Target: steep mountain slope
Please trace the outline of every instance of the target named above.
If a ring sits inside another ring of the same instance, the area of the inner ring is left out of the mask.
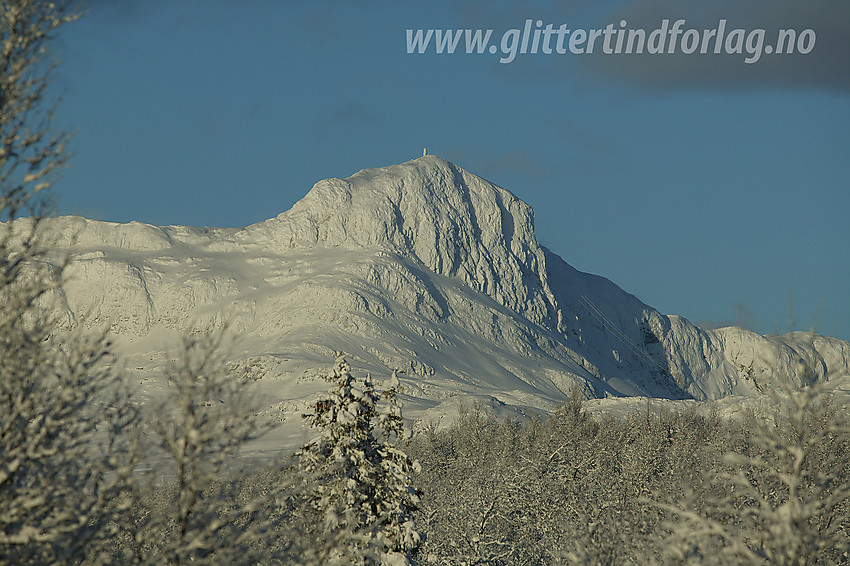
[[[476,399],[496,409],[548,409],[576,386],[588,397],[631,396],[708,399],[772,388],[780,375],[797,383],[831,374],[850,374],[850,343],[799,334],[769,338],[736,328],[703,331],[680,317],[662,315],[604,278],[579,272],[536,241],[532,209],[509,192],[433,155],[398,165],[361,171],[349,178],[322,180],[293,208],[272,219],[243,228],[218,229],[98,222],[72,216],[50,220],[50,229],[77,253],[68,271],[69,279],[55,306],[69,324],[110,325],[148,394],[158,389],[158,357],[178,333],[214,328],[227,320],[240,337],[232,353],[233,364],[260,380],[272,411],[298,412],[299,403],[324,385],[303,379],[329,367],[333,350],[346,351],[353,366],[380,378],[399,370],[413,415],[438,415],[448,407]],[[804,375],[797,361],[812,360],[816,375]]]

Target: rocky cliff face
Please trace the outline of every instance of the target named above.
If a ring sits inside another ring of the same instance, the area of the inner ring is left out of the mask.
[[[271,396],[283,404],[309,396],[312,387],[300,378],[327,366],[335,349],[348,353],[353,365],[380,376],[400,370],[414,410],[423,413],[457,396],[483,399],[495,406],[547,409],[575,387],[592,397],[633,395],[706,399],[770,389],[780,378],[799,382],[832,374],[850,374],[850,345],[843,341],[797,335],[766,337],[735,328],[703,331],[680,317],[662,315],[604,278],[578,272],[535,240],[532,209],[508,191],[433,155],[398,165],[362,171],[348,178],[321,181],[291,209],[272,219],[241,229],[215,229],[98,222],[72,216],[50,220],[49,227],[65,247],[76,237],[68,281],[54,306],[70,324],[110,325],[145,383],[156,384],[152,352],[164,349],[174,333],[207,329],[226,321],[242,336],[233,354],[234,365],[261,380]],[[808,359],[814,373],[804,373],[799,360]]]
[[[432,272],[460,280],[473,290],[484,294],[536,324],[554,321],[556,307],[547,279],[544,251],[534,237],[533,210],[510,193],[436,156],[426,156],[404,164],[360,172],[347,179],[329,179],[317,183],[309,193],[290,210],[269,221],[247,228],[243,234],[246,241],[264,241],[276,250],[338,247],[355,248],[381,247],[418,263]]]

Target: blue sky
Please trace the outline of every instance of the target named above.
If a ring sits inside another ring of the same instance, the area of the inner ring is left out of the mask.
[[[659,0],[624,2],[292,2],[192,0],[90,0],[85,18],[62,29],[53,46],[63,60],[53,85],[64,95],[55,121],[74,133],[72,164],[55,188],[60,211],[104,220],[237,227],[270,218],[292,206],[321,178],[349,176],[360,169],[399,163],[421,155],[422,147],[516,193],[534,208],[538,239],[576,268],[605,276],[657,309],[707,325],[738,323],[762,332],[785,331],[790,290],[799,329],[814,323],[820,332],[850,340],[850,39],[846,31],[850,2],[829,0],[690,3]],[[808,55],[765,55],[753,65],[742,62],[746,55],[519,54],[510,64],[499,64],[500,54],[407,54],[406,29],[492,29],[495,43],[506,30],[523,27],[526,19],[587,30],[621,22],[652,31],[664,20],[686,19],[686,28],[709,29],[725,18],[729,28],[764,29],[767,44],[779,28],[812,29],[818,39]]]

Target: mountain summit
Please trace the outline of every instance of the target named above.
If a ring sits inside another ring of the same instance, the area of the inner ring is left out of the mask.
[[[319,247],[384,248],[416,262],[434,273],[459,279],[476,291],[488,295],[502,305],[539,324],[555,318],[554,298],[547,284],[545,253],[534,237],[533,209],[508,191],[464,170],[437,156],[429,155],[398,165],[361,171],[346,179],[329,179],[318,182],[305,197],[275,219],[261,224],[261,230],[285,249]],[[257,232],[249,229],[246,233],[250,239]]]
[[[770,338],[737,328],[703,331],[680,317],[663,315],[604,278],[579,272],[536,241],[532,209],[508,191],[431,154],[402,164],[361,171],[346,179],[323,179],[289,210],[269,220],[242,228],[216,229],[99,222],[76,217],[53,218],[48,225],[57,233],[77,235],[69,279],[54,306],[70,324],[110,325],[147,389],[157,389],[157,368],[148,363],[177,333],[210,329],[226,321],[241,335],[232,364],[261,382],[273,402],[268,410],[296,414],[318,386],[302,379],[327,367],[335,350],[345,351],[353,365],[380,377],[399,371],[414,417],[440,414],[462,402],[476,400],[496,409],[547,410],[577,388],[589,397],[626,396],[709,399],[768,390],[784,379],[799,384],[833,374],[850,374],[850,343],[798,334]]]

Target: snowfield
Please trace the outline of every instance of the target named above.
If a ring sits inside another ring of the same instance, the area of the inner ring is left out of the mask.
[[[135,222],[119,224],[66,216],[45,222],[61,248],[75,254],[63,289],[53,297],[53,307],[66,326],[109,327],[143,400],[161,392],[164,357],[180,334],[216,329],[226,322],[237,338],[228,357],[233,369],[258,381],[264,414],[286,424],[261,449],[302,444],[308,436],[300,417],[308,401],[328,385],[314,376],[329,371],[336,351],[343,351],[356,373],[369,372],[379,382],[397,371],[402,383],[405,415],[421,422],[439,422],[465,406],[478,405],[497,414],[547,412],[577,389],[590,400],[591,410],[613,412],[647,402],[639,397],[672,400],[717,400],[734,413],[735,402],[782,385],[829,379],[836,391],[846,393],[850,366],[850,342],[802,333],[766,337],[737,327],[701,330],[682,317],[663,315],[602,277],[580,272],[536,241],[532,209],[508,191],[431,154],[399,165],[361,171],[346,179],[322,180],[289,210],[269,220],[241,228],[156,227]]]

